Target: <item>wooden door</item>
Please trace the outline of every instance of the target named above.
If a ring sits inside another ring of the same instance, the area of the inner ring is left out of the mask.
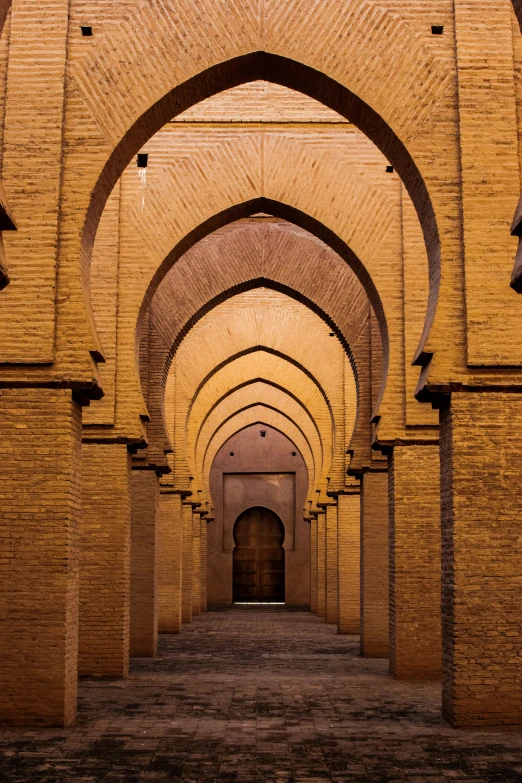
[[[234,530],[235,548],[233,554],[233,602],[285,602],[285,553],[283,548],[284,534],[284,526],[277,515],[264,507],[254,507],[242,513],[235,523]]]

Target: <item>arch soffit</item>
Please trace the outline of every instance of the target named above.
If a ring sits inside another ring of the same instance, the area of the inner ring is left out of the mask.
[[[175,116],[201,100],[225,89],[250,81],[267,80],[307,94],[347,118],[361,129],[379,148],[398,171],[414,203],[422,225],[428,254],[430,273],[430,297],[424,333],[418,353],[419,357],[435,312],[440,278],[440,242],[435,214],[425,181],[410,153],[400,137],[377,111],[371,107],[370,97],[362,98],[343,84],[313,67],[281,55],[260,51],[252,51],[211,66],[175,86],[142,112],[132,125],[125,128],[105,163],[92,189],[81,234],[81,255],[84,262],[84,280],[88,291],[88,270],[96,228],[106,201],[117,180],[134,155],[152,135]],[[372,280],[358,259],[351,259],[355,270],[369,294],[380,324],[383,343],[387,346],[387,335],[381,304]],[[313,225],[314,229],[329,239],[328,228]],[[272,211],[257,205],[254,211]],[[207,225],[199,229],[208,232],[211,228]],[[345,247],[340,254],[346,256]],[[390,78],[389,72],[384,81]]]
[[[318,473],[318,467],[320,475],[322,459],[322,448],[319,439],[310,439],[310,433],[305,432],[305,423],[299,420],[288,410],[282,409],[270,404],[265,400],[258,398],[246,404],[240,404],[236,407],[207,432],[202,435],[195,450],[194,459],[197,474],[202,476],[202,466],[204,465],[209,446],[213,438],[219,433],[220,429],[224,426],[239,413],[259,407],[261,407],[269,411],[274,411],[282,416],[294,425],[296,429],[300,434],[310,453],[312,460],[314,474]]]
[[[231,397],[244,389],[259,384],[276,389],[284,394],[301,408],[311,422],[320,446],[321,459],[324,460],[333,442],[333,421],[326,406],[317,389],[307,378],[304,384],[303,377],[298,367],[291,375],[286,368],[278,362],[275,367],[262,364],[253,368],[264,373],[262,375],[252,374],[250,378],[239,377],[234,373],[231,377],[228,373],[220,378],[213,377],[209,382],[215,381],[208,395],[208,401],[204,401],[195,413],[195,420],[205,424],[210,414]],[[280,369],[287,370],[287,386],[280,385]]]
[[[227,362],[231,356],[238,356],[255,347],[277,354],[298,365],[320,388],[333,413],[337,413],[335,395],[344,378],[345,355],[339,341],[331,338],[327,327],[319,318],[299,302],[291,301],[291,308],[286,296],[269,290],[258,289],[229,299],[217,307],[198,323],[179,347],[176,357],[176,373],[183,381],[183,391],[186,396],[194,398],[213,370]],[[209,329],[215,338],[216,344],[209,350]],[[302,338],[303,333],[308,336],[305,342]]]
[[[299,361],[268,346],[256,345],[234,354],[228,357],[217,365],[201,380],[188,403],[186,413],[183,418],[186,426],[192,410],[198,398],[205,386],[221,371],[240,360],[253,354],[257,354],[261,355],[266,354],[273,356],[294,367],[311,382],[318,392],[326,407],[333,432],[335,427],[335,420],[331,405],[327,395],[324,389],[319,382]],[[252,376],[248,377],[245,372],[243,376],[245,384],[251,382]],[[256,374],[255,378],[268,381],[269,380]]]
[[[224,423],[239,410],[246,409],[258,404],[262,404],[269,409],[279,410],[282,414],[291,419],[302,433],[311,451],[316,453],[322,459],[323,450],[321,436],[316,423],[305,406],[291,393],[279,387],[275,383],[255,380],[247,384],[232,390],[217,403],[212,406],[212,410],[204,414],[194,422],[190,422],[189,433],[194,432],[193,437],[187,440],[189,447],[192,443],[193,449],[188,449],[190,454],[195,460],[198,452],[201,452],[201,444],[208,443],[208,438]]]
[[[270,411],[262,405],[257,405],[236,412],[222,428],[214,433],[207,445],[200,476],[204,492],[210,493],[209,481],[213,463],[218,453],[232,437],[245,429],[257,425],[270,427],[285,435],[299,453],[303,460],[307,469],[309,484],[307,497],[312,497],[316,484],[317,477],[314,469],[313,454],[308,449],[304,440],[300,444],[299,431],[293,421],[286,416],[283,412],[275,410]]]
[[[201,402],[202,416],[212,406],[218,405],[229,396],[241,389],[257,382],[273,386],[288,395],[302,407],[312,423],[319,442],[322,468],[319,476],[326,476],[333,460],[335,439],[333,427],[333,420],[322,396],[313,381],[303,374],[299,368],[286,362],[280,357],[274,355],[272,362],[258,357],[258,366],[254,367],[251,377],[245,380],[245,373],[241,370],[236,374],[234,364],[238,361],[243,361],[243,356],[227,364],[221,373],[216,373],[209,381],[208,401]],[[286,387],[280,386],[280,377],[285,377],[287,381]]]

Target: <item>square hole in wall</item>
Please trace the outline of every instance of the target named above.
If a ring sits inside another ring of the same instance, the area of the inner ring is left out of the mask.
[[[146,153],[138,153],[137,158],[137,167],[142,168],[147,168],[148,164],[148,154]]]
[[[83,37],[92,37],[93,33],[92,30],[92,26],[81,26],[81,33]]]

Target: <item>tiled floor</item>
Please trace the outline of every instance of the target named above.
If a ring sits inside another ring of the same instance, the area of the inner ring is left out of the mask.
[[[238,607],[199,618],[179,636],[161,636],[158,659],[133,661],[131,675],[126,681],[83,680],[80,684],[79,718],[70,729],[0,731],[0,783],[60,782],[231,781],[318,783],[325,781],[357,781],[361,783],[460,781],[522,782],[522,731],[455,731],[442,724],[439,714],[440,690],[436,684],[403,684],[387,677],[387,662],[358,658],[357,638],[337,635],[334,629],[308,613],[264,608]]]

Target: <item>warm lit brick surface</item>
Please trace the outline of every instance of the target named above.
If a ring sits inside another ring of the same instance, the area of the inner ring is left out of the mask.
[[[131,580],[130,603],[130,655],[138,657],[155,655],[157,646],[158,624],[158,581],[157,562],[158,540],[157,529],[158,525],[159,483],[155,472],[150,470],[132,470],[131,479]]]
[[[199,617],[201,611],[201,534],[200,515],[194,512],[192,516],[192,618]]]
[[[129,656],[131,490],[130,456],[126,445],[114,444],[82,443],[82,510],[80,532],[80,605],[79,628],[79,674],[113,677],[124,677],[128,674]]]
[[[0,389],[0,460],[2,476],[0,484],[0,523],[2,548],[0,558],[0,722],[11,723],[62,725],[73,721],[76,713],[78,601],[78,536],[80,520],[80,461],[81,427],[80,409],[68,390],[32,389]]]
[[[317,615],[324,618],[326,614],[326,521],[326,516],[324,512],[320,512],[317,517]]]
[[[520,524],[522,509],[520,487],[522,403],[519,394],[461,393],[452,395],[450,404],[441,414],[442,584],[443,685],[443,714],[456,725],[520,724],[522,720],[522,631],[520,601],[520,565],[521,551]]]
[[[361,605],[361,654],[370,657],[387,657],[389,648],[389,602],[388,569],[389,546],[388,541],[388,472],[369,472],[364,474],[361,483],[361,589],[360,593]]]
[[[452,730],[440,719],[440,689],[435,683],[406,683],[388,678],[386,662],[359,658],[357,638],[337,635],[334,627],[307,613],[239,608],[204,615],[178,636],[161,636],[158,659],[133,661],[127,683],[83,681],[80,686],[79,717],[75,727],[63,730],[3,730],[0,734],[0,778],[7,783],[103,783],[142,783],[152,781],[280,783],[446,783],[453,780],[469,783],[519,783],[522,767],[522,736],[518,733],[489,730]]]
[[[192,622],[192,596],[193,564],[193,537],[192,506],[187,502],[183,502],[182,507],[182,620],[183,624]]]
[[[160,492],[158,518],[158,631],[166,633],[174,633],[181,631],[181,584],[182,552],[182,500],[179,494],[165,490]]]
[[[440,463],[438,446],[411,445],[394,447],[389,472],[390,558],[390,673],[399,678],[439,678],[441,673],[440,533]]]
[[[329,623],[337,623],[338,619],[338,530],[337,505],[328,505],[326,508],[326,540],[325,553],[326,559],[325,570],[326,592],[326,607],[325,620]]]
[[[360,547],[361,539],[360,514],[360,493],[355,494],[342,494],[338,496],[338,612],[338,633],[355,634],[360,634],[360,584],[361,580],[360,571]]]

